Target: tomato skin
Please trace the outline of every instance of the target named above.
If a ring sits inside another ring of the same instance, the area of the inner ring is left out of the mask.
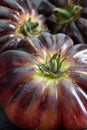
[[[24,34],[23,33],[22,35],[23,31],[20,31],[20,29],[22,25],[26,21],[30,18],[34,24],[35,21],[37,25],[38,24],[39,27],[37,28],[36,29],[37,32],[40,28],[42,30],[36,35],[32,34],[32,36],[38,37],[39,35],[42,31],[43,29],[43,31],[47,30],[47,28],[45,24],[45,19],[43,15],[39,15],[37,9],[35,5],[32,1],[33,0],[23,0],[25,1],[17,0],[8,0],[10,1],[2,0],[4,1],[0,1],[0,50],[4,44],[8,42],[10,42],[10,41],[15,39],[15,37],[21,37],[21,39],[25,38]],[[29,36],[30,38],[30,35]]]
[[[66,9],[68,5],[68,1],[66,0],[60,1],[62,0],[57,0],[51,1],[53,0],[46,0],[48,1],[43,0],[38,8],[38,10],[40,14],[44,14],[46,17],[46,23],[48,27],[48,29],[52,32],[50,33],[55,34],[59,32],[64,33],[71,37],[73,40],[75,44],[80,43],[86,43],[87,39],[87,33],[86,35],[87,25],[87,8],[86,10],[87,5],[87,1],[85,0],[81,1],[83,0],[71,0],[70,3],[72,5],[80,5],[78,6],[82,7],[82,9],[79,15],[76,19],[69,23],[65,24],[60,28],[61,20],[60,21],[59,17],[56,17],[55,19],[55,14],[54,9],[57,8]],[[50,9],[50,10],[47,9],[51,8]],[[68,21],[68,18],[67,19]]]
[[[60,33],[55,35],[50,34],[52,33],[43,32],[38,38],[31,38],[19,39],[16,44],[9,43],[4,45],[1,52],[0,57],[0,91],[0,101],[8,117],[15,125],[25,129],[29,129],[48,130],[56,130],[60,129],[73,130],[78,130],[87,128],[87,80],[86,82],[87,76],[86,72],[87,68],[87,45],[83,44],[73,45],[73,41],[69,37],[64,34]],[[65,73],[59,77],[53,78],[42,73],[37,66],[38,65],[45,62],[46,57],[50,57],[55,54],[60,52],[61,49],[61,57],[65,57],[66,59],[60,71],[64,71]]]

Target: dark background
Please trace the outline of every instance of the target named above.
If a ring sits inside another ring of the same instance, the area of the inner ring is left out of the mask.
[[[13,125],[8,119],[2,107],[0,105],[0,130],[21,130],[21,129]],[[32,0],[35,2],[36,6],[38,6],[42,0]]]

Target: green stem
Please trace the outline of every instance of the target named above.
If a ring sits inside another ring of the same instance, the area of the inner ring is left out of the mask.
[[[62,68],[63,63],[66,59],[65,58],[61,58],[61,53],[60,52],[58,53],[53,55],[49,61],[46,57],[46,60],[45,64],[38,65],[39,70],[46,76],[50,77],[55,78],[62,76],[62,74],[63,74],[65,73],[61,71],[61,66]]]
[[[68,5],[72,4],[71,3],[71,0],[68,0]]]
[[[28,20],[21,24],[18,30],[18,33],[24,36],[25,37],[32,37],[33,36],[38,37],[36,36],[40,35],[40,33],[45,29],[41,26],[43,25],[40,25],[38,21],[33,21],[30,17]]]
[[[70,4],[71,2],[71,0],[68,0],[68,5],[65,9],[61,8],[55,8],[54,11],[54,16],[56,20],[56,24],[58,22],[59,29],[60,29],[65,25],[70,23],[76,20],[79,16],[82,9],[83,8],[78,5],[74,5]]]

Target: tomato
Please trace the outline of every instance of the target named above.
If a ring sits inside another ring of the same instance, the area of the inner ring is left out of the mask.
[[[8,117],[11,121],[13,123],[21,128],[33,130],[61,130],[61,126],[63,126],[63,130],[82,130],[87,128],[87,44],[80,44],[74,45],[72,40],[66,35],[61,33],[54,35],[50,33],[44,32],[37,38],[27,38],[21,40],[18,44],[19,46],[14,45],[16,49],[12,47],[12,50],[8,45],[8,49],[4,51],[0,54],[0,102],[6,113]]]
[[[58,33],[59,32],[65,33],[66,34],[70,36],[73,40],[75,44],[80,43],[86,43],[87,41],[87,0],[46,0],[48,1],[44,0],[43,0],[38,8],[39,12],[40,13],[45,15],[46,17],[46,23],[50,31],[54,34]]]
[[[1,47],[1,46],[9,41],[14,40],[14,42],[16,41],[20,41],[20,39],[23,39],[25,37],[30,37],[35,36],[33,37],[38,37],[42,31],[45,31],[45,27],[44,22],[45,21],[44,16],[40,15],[38,15],[37,9],[32,1],[32,0],[4,0],[0,1],[0,49]]]

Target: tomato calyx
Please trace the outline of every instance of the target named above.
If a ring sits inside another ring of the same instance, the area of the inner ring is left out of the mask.
[[[46,60],[47,61],[43,64],[38,65],[38,67],[42,74],[43,74],[48,77],[55,78],[57,78],[63,76],[63,74],[66,72],[61,70],[63,69],[61,69],[65,60],[66,60],[66,58],[62,58],[61,55],[60,51],[59,53],[54,54],[50,59],[50,61],[47,57]]]
[[[56,14],[61,22],[61,24],[66,24],[71,22],[75,20],[78,16],[82,8],[83,7],[81,7],[77,5],[72,6],[74,5],[67,5],[69,6],[65,9],[59,8],[55,8],[54,11],[56,11]]]
[[[68,24],[76,20],[79,16],[81,12],[82,8],[81,6],[77,5],[70,4],[70,2],[68,2],[68,4],[66,8],[65,9],[61,8],[54,8],[54,12],[52,16],[51,15],[51,19],[52,17],[56,20],[54,21],[59,23],[57,28],[56,32],[62,28],[63,26]]]
[[[20,34],[24,37],[30,37],[35,36],[33,37],[38,37],[40,34],[44,29],[40,23],[39,23],[37,19],[27,18],[29,19],[25,21],[19,26],[21,27],[19,27],[17,32],[19,33],[17,34]]]

